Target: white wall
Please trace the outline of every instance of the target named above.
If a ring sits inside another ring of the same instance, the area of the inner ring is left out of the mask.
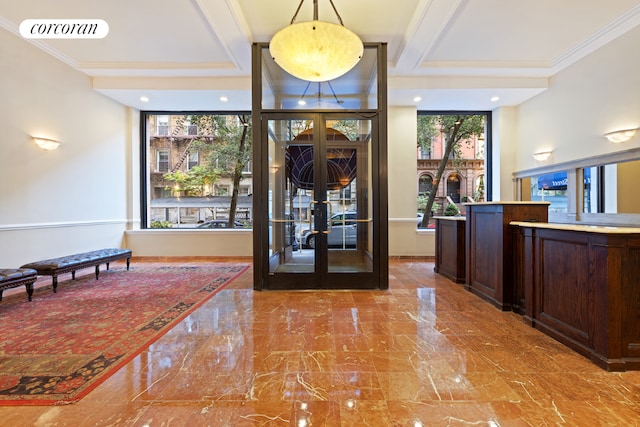
[[[511,201],[515,200],[515,194],[512,175],[515,170],[515,160],[518,149],[517,130],[517,112],[515,107],[503,107],[492,111],[492,165],[493,170],[492,175],[492,201]]]
[[[640,146],[640,133],[628,142],[618,145],[610,143],[603,137],[605,133],[616,130],[640,127],[640,27],[637,27],[552,77],[548,90],[518,107],[518,113],[516,170],[525,170],[545,165],[595,156]],[[553,155],[546,162],[537,162],[530,156],[535,152],[553,149]]]
[[[127,220],[127,148],[131,143],[127,129],[127,112],[124,107],[95,92],[92,88],[90,79],[8,31],[0,29],[0,95],[0,128],[2,132],[0,143],[0,183],[0,268],[15,267],[39,259],[81,251],[121,245]],[[63,142],[57,151],[44,151],[33,143],[31,136],[49,137]]]
[[[126,231],[125,246],[133,251],[134,256],[161,257],[169,256],[184,257],[252,257],[253,234],[251,230],[139,230]]]
[[[417,111],[415,107],[389,107],[388,114],[388,177],[389,190],[388,201],[389,223],[389,255],[394,256],[435,256],[435,238],[433,230],[417,230],[417,129]]]

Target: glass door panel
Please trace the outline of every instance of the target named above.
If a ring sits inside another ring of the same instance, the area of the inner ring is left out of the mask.
[[[266,169],[268,221],[268,275],[269,289],[305,289],[373,287],[374,259],[373,239],[374,217],[372,174],[371,120],[345,118],[328,120],[323,114],[314,114],[295,119],[278,117],[267,119],[266,135],[268,160]]]
[[[314,134],[313,120],[268,120],[268,163],[269,273],[315,273],[316,257],[314,252],[315,240],[308,238],[307,233],[315,237],[314,218],[314,182],[314,148],[313,144]],[[303,242],[300,237],[306,237]]]
[[[372,236],[373,232],[372,201],[368,196],[371,192],[371,175],[370,135],[371,125],[369,120],[327,120],[326,147],[325,202],[329,211],[327,225],[323,232],[327,237],[328,273],[373,272],[373,261]]]

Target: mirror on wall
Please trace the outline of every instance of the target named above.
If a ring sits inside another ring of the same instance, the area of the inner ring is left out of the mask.
[[[640,160],[622,162],[583,168],[584,179],[583,208],[583,213],[632,214],[640,214],[640,198],[635,194],[636,187],[640,182]]]
[[[515,200],[526,201],[546,201],[551,203],[549,214],[549,222],[568,223],[578,223],[594,225],[640,227],[640,198],[637,194],[636,188],[640,182],[640,146],[626,150],[618,151],[556,164],[552,164],[533,169],[514,172]]]

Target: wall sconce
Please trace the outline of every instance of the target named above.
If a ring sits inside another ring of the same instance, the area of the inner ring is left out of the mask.
[[[545,151],[543,152],[538,152],[533,154],[532,157],[537,161],[544,161],[548,159],[552,153],[552,151]]]
[[[52,151],[50,150],[55,150],[59,147],[61,143],[58,141],[46,138],[33,137],[34,142],[42,149]]]
[[[635,134],[638,128],[633,129],[629,129],[616,131],[607,133],[604,135],[610,142],[615,143],[620,143],[625,142],[632,138]]]

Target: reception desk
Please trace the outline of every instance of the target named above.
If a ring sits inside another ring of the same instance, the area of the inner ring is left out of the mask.
[[[530,325],[589,358],[597,365],[609,371],[640,370],[640,228],[605,227],[542,223],[511,222],[514,232],[519,234],[523,260],[519,277],[524,294],[524,319]]]
[[[515,310],[519,299],[516,295],[516,285],[514,265],[519,262],[510,225],[511,221],[532,221],[547,222],[549,202],[488,202],[466,204],[466,275],[465,288],[493,304],[501,310]]]
[[[436,224],[436,240],[435,263],[434,271],[444,276],[457,283],[465,283],[465,261],[466,263],[465,248],[466,218],[463,216],[444,216],[442,217],[434,217]]]

